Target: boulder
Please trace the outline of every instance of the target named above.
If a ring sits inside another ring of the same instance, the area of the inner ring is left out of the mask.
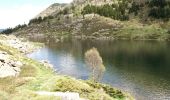
[[[18,61],[14,64],[18,67],[22,67],[24,65],[19,61]]]
[[[20,61],[18,61],[10,59],[10,55],[9,55],[5,52],[1,52],[0,50],[0,78],[2,78],[10,76],[18,76],[21,71],[20,67],[24,66],[23,65]]]
[[[0,62],[4,62],[8,59],[7,55],[0,53]]]
[[[11,60],[9,64],[13,67],[18,67],[19,68],[23,66],[23,64],[19,61],[13,61]]]
[[[13,70],[17,72],[21,72],[21,69],[18,67],[13,67]]]
[[[1,65],[0,70],[0,78],[2,78],[10,76],[16,76],[17,74],[15,70],[10,66],[8,64],[4,63],[5,64]]]
[[[46,65],[46,68],[54,69],[54,66],[53,65],[48,62],[50,61],[44,60],[40,61],[42,62],[45,67]]]
[[[40,92],[36,92],[36,94],[41,95],[45,96],[43,95],[51,96],[56,96],[61,98],[61,100],[86,100],[82,98],[80,98],[79,93],[71,92],[50,92],[42,91],[38,91]]]

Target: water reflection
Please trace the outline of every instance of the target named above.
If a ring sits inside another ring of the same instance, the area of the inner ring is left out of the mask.
[[[170,61],[169,63],[170,55],[170,47],[169,43],[164,42],[148,41],[110,41],[104,41],[82,40],[78,40],[72,39],[74,40],[67,40],[62,42],[56,43],[52,40],[48,42],[47,46],[39,51],[33,53],[28,56],[40,60],[44,59],[48,59],[51,63],[55,65],[57,69],[60,73],[69,75],[73,76],[77,78],[87,79],[89,72],[84,63],[84,55],[85,51],[95,46],[100,52],[105,64],[106,68],[106,72],[102,81],[102,82],[110,84],[116,87],[126,91],[130,92],[139,100],[166,100],[170,99]]]

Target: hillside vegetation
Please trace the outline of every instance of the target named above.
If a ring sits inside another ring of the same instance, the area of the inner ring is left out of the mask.
[[[69,37],[76,37],[86,39],[84,38],[103,39],[118,39],[141,40],[170,40],[170,20],[169,22],[170,14],[170,0],[75,0],[70,4],[54,4],[41,13],[37,18],[30,20],[30,22],[27,26],[18,28],[6,33],[13,33],[18,36],[41,36],[45,37],[52,36],[58,39]],[[52,10],[52,12],[48,10]]]

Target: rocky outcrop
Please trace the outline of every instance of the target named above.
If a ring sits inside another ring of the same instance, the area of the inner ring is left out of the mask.
[[[21,71],[21,67],[24,65],[19,61],[15,60],[12,60],[10,55],[9,55],[5,52],[0,51],[0,78],[2,78],[10,76],[18,76]]]
[[[23,39],[19,39],[16,37],[12,35],[8,36],[4,35],[0,35],[0,78],[2,78],[12,76],[14,77],[19,75],[21,71],[21,66],[22,68],[23,64],[21,61],[19,61],[18,55],[26,54],[38,48],[35,47],[37,46],[35,46],[30,42],[28,42]],[[16,55],[14,58],[15,53]]]
[[[0,43],[1,44],[2,44],[6,45],[10,47],[12,47],[16,49],[22,53],[26,54],[30,52],[31,52],[37,48],[32,44],[30,43],[32,42],[28,42],[23,39],[19,39],[16,37],[12,35],[8,36],[2,35],[1,36],[0,40],[1,38]]]
[[[58,13],[59,13],[59,11],[63,10],[67,4],[63,3],[63,4],[62,4],[57,3],[53,4],[49,7],[43,11],[38,15],[35,17],[38,17],[36,18],[41,17],[53,16]]]

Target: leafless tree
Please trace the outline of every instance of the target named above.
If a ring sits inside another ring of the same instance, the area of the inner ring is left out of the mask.
[[[103,61],[97,49],[95,48],[93,48],[89,50],[85,53],[85,59],[86,63],[90,69],[92,71],[91,76],[90,78],[94,81],[99,81],[102,77],[103,74],[105,70],[105,68],[103,64]]]

